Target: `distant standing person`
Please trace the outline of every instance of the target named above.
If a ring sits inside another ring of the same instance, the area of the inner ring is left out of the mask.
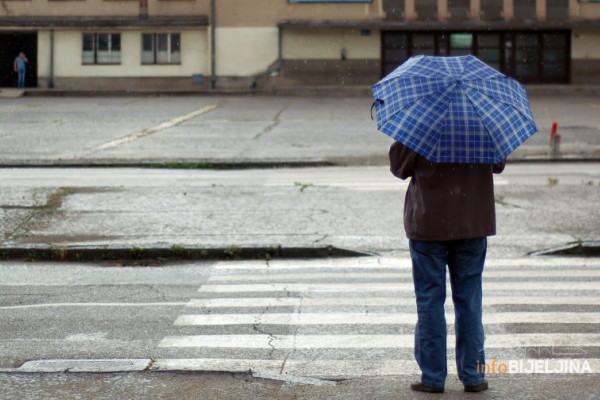
[[[18,81],[17,88],[24,88],[25,86],[26,63],[30,61],[22,51],[16,58],[14,62],[14,70],[18,75]]]

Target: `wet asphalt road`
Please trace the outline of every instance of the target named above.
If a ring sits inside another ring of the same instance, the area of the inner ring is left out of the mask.
[[[0,373],[3,398],[349,398],[419,398],[405,388],[418,377],[411,353],[413,307],[406,241],[402,231],[402,202],[406,184],[392,178],[385,167],[388,139],[377,132],[367,116],[370,98],[210,97],[204,98],[150,98],[16,99],[0,102],[0,158],[3,164],[182,162],[296,162],[329,161],[357,167],[230,171],[121,169],[0,169],[0,223],[3,246],[72,245],[117,246],[193,245],[212,246],[332,245],[369,252],[376,256],[359,259],[256,263],[192,263],[146,268],[116,265],[0,262],[0,368],[16,368],[31,360],[63,359],[152,358],[152,372],[101,374]],[[510,164],[496,182],[498,234],[491,240],[486,280],[488,359],[517,360],[533,356],[549,358],[556,368],[561,359],[588,360],[594,373],[489,375],[493,387],[481,398],[598,398],[596,387],[600,360],[598,270],[597,259],[529,258],[528,253],[580,240],[599,240],[600,166],[596,163]],[[596,97],[533,96],[532,103],[540,131],[514,157],[541,157],[547,152],[545,132],[557,120],[567,156],[598,156],[600,127]],[[225,373],[179,374],[155,371],[161,368],[238,370],[242,367],[283,375],[283,381]],[[465,398],[455,375],[450,376],[444,398]],[[292,376],[318,378],[306,385],[287,381]],[[319,378],[348,379],[339,383]]]

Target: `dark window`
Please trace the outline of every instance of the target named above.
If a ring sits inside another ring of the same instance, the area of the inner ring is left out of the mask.
[[[515,76],[520,79],[526,79],[538,76],[538,66],[539,62],[538,47],[539,45],[537,33],[518,33],[515,37]]]
[[[391,72],[410,57],[416,55],[456,56],[460,55],[473,54],[492,67],[509,76],[514,77],[525,83],[568,83],[570,74],[570,31],[550,31],[542,32],[530,31],[520,32],[508,31],[452,32],[421,32],[387,31],[382,33],[382,72],[384,76]]]
[[[450,17],[454,19],[467,19],[470,14],[470,0],[448,0],[448,8],[450,13]]]
[[[412,55],[436,55],[435,45],[435,41],[436,42],[434,33],[414,33],[412,39]]]
[[[403,18],[405,13],[404,14],[405,8],[405,0],[383,0],[383,8],[386,15],[386,18],[395,19]]]
[[[497,19],[501,19],[503,15],[502,16],[503,6],[503,0],[482,0],[481,3],[482,18],[485,19],[492,20]]]
[[[438,15],[437,0],[420,0],[415,2],[415,10],[419,19],[437,19]]]
[[[474,35],[471,33],[451,33],[450,36],[450,56],[460,56],[464,55],[473,54],[473,49]]]
[[[147,34],[142,34],[142,64],[177,64],[181,63],[181,35],[178,33],[149,33]]]
[[[486,63],[497,70],[501,70],[501,33],[481,33],[477,35],[477,49],[476,53],[479,58]]]
[[[547,14],[547,18],[552,19],[567,19],[569,16],[569,0],[546,0]]]
[[[514,2],[514,14],[515,18],[520,19],[533,19],[537,18],[536,5],[536,0],[519,0]]]
[[[288,3],[370,3],[374,0],[288,0]]]
[[[552,79],[559,78],[566,75],[567,69],[567,39],[565,34],[559,33],[547,33],[542,35],[542,45],[543,53],[542,74],[544,78]]]
[[[82,64],[121,64],[121,41],[120,34],[116,33],[94,33],[92,34],[83,34],[82,47]]]
[[[383,49],[384,71],[384,76],[391,72],[397,67],[403,63],[408,59],[408,34],[396,32],[384,32],[383,39]]]
[[[473,33],[450,33],[450,56],[464,56],[468,54],[473,54]]]

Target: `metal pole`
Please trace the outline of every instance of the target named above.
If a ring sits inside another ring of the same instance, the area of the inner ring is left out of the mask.
[[[216,23],[216,0],[211,0],[210,5],[210,26],[211,24],[210,33],[211,39],[210,43],[211,51],[211,76],[210,85],[211,89],[215,89],[216,85],[216,39],[215,41]]]
[[[49,72],[48,87],[53,89],[54,85],[54,30],[50,30],[50,67]]]

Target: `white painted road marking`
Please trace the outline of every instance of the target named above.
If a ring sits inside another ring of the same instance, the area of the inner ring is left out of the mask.
[[[415,303],[410,259],[390,259],[373,257],[321,261],[284,260],[213,264],[213,273],[198,291],[200,298],[192,299],[185,309],[189,312],[176,318],[175,326],[186,327],[187,335],[165,337],[158,346],[164,349],[193,349],[200,358],[181,360],[157,360],[157,370],[251,370],[310,377],[353,377],[419,374],[418,365],[411,359],[394,359],[390,350],[413,349],[415,337],[411,334],[335,334],[334,326],[414,325],[416,321]],[[493,291],[493,296],[484,296],[484,306],[517,305],[544,306],[541,312],[531,308],[484,312],[485,326],[496,325],[486,336],[486,348],[495,360],[518,354],[525,356],[525,349],[545,349],[587,363],[585,372],[600,372],[600,360],[585,358],[590,348],[600,347],[600,333],[578,333],[573,324],[588,326],[587,332],[594,332],[595,324],[600,324],[600,309],[589,309],[600,304],[600,261],[587,258],[536,257],[516,259],[489,259],[484,274],[484,291]],[[279,359],[266,361],[242,358],[251,350],[271,353]],[[548,373],[562,370],[561,357],[544,360]],[[369,307],[389,307],[409,306],[408,312],[388,312]],[[511,333],[510,324],[529,324],[524,333]],[[250,334],[256,326],[270,326],[265,330],[283,334]],[[312,359],[303,352],[317,352],[334,359]],[[454,318],[450,299],[447,305],[446,321],[451,324]],[[548,324],[569,328],[561,333],[546,330]],[[201,358],[212,353],[225,354],[225,358]],[[449,350],[453,349],[456,337],[448,336]],[[375,356],[355,359],[361,351]],[[449,373],[457,374],[453,363],[449,361]],[[223,328],[224,334],[201,334],[210,330],[218,332]],[[198,329],[198,335],[188,335],[192,328]],[[290,330],[289,326],[313,328]],[[563,306],[575,306],[574,312]],[[375,327],[366,332],[378,332]],[[301,334],[288,334],[296,330]],[[293,307],[283,311],[281,307]]]
[[[309,270],[331,268],[339,268],[347,270],[364,269],[393,270],[406,270],[412,267],[411,260],[407,258],[360,257],[349,259],[331,259],[320,260],[317,264],[312,260],[272,260],[268,264],[263,261],[242,261],[234,263],[228,262],[218,262],[213,265],[213,269],[230,271],[243,270],[254,271],[261,270],[275,271],[282,270]],[[484,275],[489,272],[491,267],[514,267],[520,269],[536,269],[537,266],[541,272],[547,267],[565,267],[564,272],[576,268],[600,268],[600,259],[587,257],[541,257],[506,259],[486,259]]]
[[[341,313],[330,312],[326,313],[283,313],[239,314],[218,314],[184,315],[177,318],[174,325],[213,326],[238,325],[251,325],[255,324],[266,325],[373,325],[389,324],[391,325],[404,324],[414,325],[417,321],[417,313],[359,313],[353,312]],[[540,312],[504,312],[502,313],[484,313],[484,324],[546,323],[561,324],[570,324],[574,323],[587,324],[600,324],[600,313]],[[446,321],[451,322],[455,319],[454,314],[446,314]]]
[[[414,347],[414,335],[408,335],[193,335],[191,336],[174,336],[166,337],[159,343],[159,347],[225,348],[233,349],[376,349],[387,349],[410,348]],[[570,346],[574,347],[587,346],[597,346],[600,341],[600,334],[592,333],[550,333],[544,334],[534,333],[532,334],[507,334],[486,336],[485,349],[525,347],[535,347]],[[454,349],[455,337],[449,334],[447,342],[449,348]]]
[[[197,308],[255,308],[290,307],[331,306],[360,306],[365,307],[388,306],[416,306],[414,295],[410,297],[359,297],[325,298],[295,297],[245,298],[224,298],[192,299],[186,307]],[[556,297],[544,296],[505,296],[501,297],[483,296],[483,305],[558,305],[562,304],[569,305],[600,305],[600,297],[594,296],[560,296]]]
[[[275,274],[250,274],[228,275],[214,275],[209,277],[208,281],[213,282],[233,282],[237,281],[254,282],[266,281],[277,282],[283,281],[296,282],[315,280],[338,279],[410,279],[412,282],[412,272],[406,271],[404,272],[362,272],[358,273],[342,272],[305,273]],[[535,271],[523,270],[510,271],[510,272],[500,270],[484,271],[484,278],[536,278],[551,277],[574,278],[600,278],[600,269],[594,270],[559,270],[545,271],[539,270]]]
[[[217,104],[211,104],[200,109],[182,116],[177,117],[153,127],[145,129],[141,131],[116,140],[111,141],[96,147],[96,150],[103,150],[115,147],[141,138],[152,134],[175,126],[201,115],[216,109],[219,105]]]
[[[362,282],[360,283],[283,283],[259,284],[203,285],[198,291],[202,293],[224,293],[247,292],[372,292],[395,291],[414,291],[414,287],[413,283],[392,283],[370,282]],[[583,281],[570,281],[558,282],[554,281],[516,282],[484,282],[484,290],[529,291],[536,291],[551,290],[555,291],[578,290],[600,290],[600,287],[597,282]]]
[[[6,306],[0,306],[0,310],[26,309],[49,308],[57,308],[80,307],[156,307],[177,307],[186,306],[190,303],[182,302],[176,302],[164,303],[156,302],[154,303],[57,303],[37,304]]]

